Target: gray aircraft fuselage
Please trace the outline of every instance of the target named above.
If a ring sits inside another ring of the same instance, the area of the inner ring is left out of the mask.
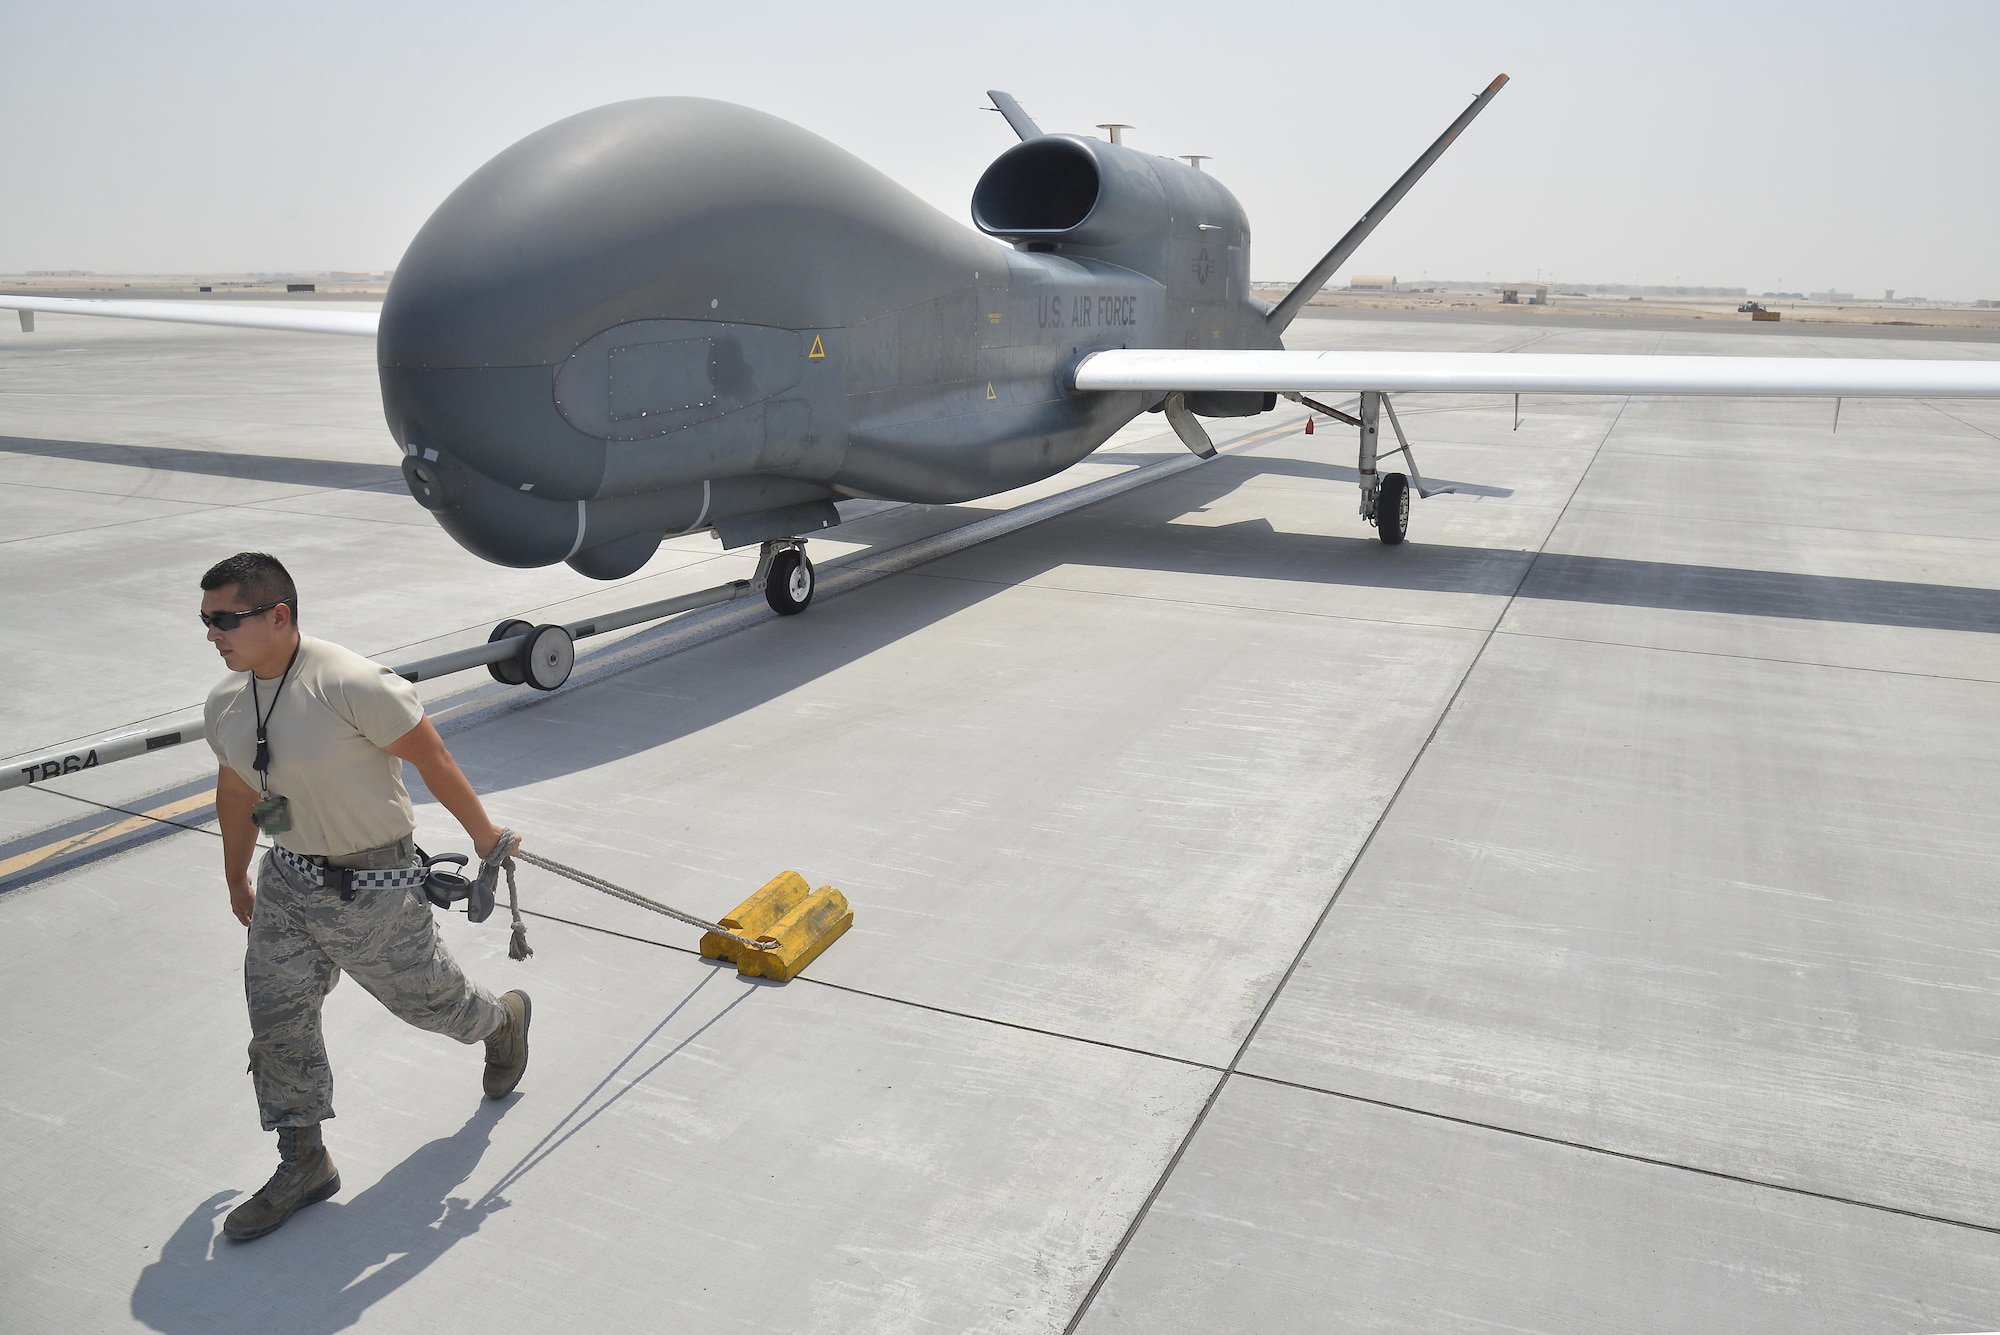
[[[835,498],[954,503],[1017,487],[1072,466],[1161,396],[1071,391],[1067,371],[1081,355],[1101,348],[1271,348],[1279,345],[1248,285],[1249,227],[1239,203],[1215,178],[1182,164],[1082,136],[1048,135],[1015,144],[980,179],[969,231],[830,142],[767,114],[707,99],[661,98],[618,103],[562,120],[507,149],[458,187],[420,230],[392,281],[380,319],[378,355],[385,410],[413,494],[471,552],[510,567],[567,563],[590,577],[615,578],[640,567],[666,535],[713,527],[728,546],[814,531],[836,521]],[[1188,395],[1189,409],[1210,416],[1246,416],[1270,405],[1264,395]]]

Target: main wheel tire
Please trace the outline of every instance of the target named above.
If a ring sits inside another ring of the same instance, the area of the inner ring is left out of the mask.
[[[1380,540],[1384,545],[1396,545],[1402,543],[1407,531],[1410,502],[1409,484],[1406,476],[1399,473],[1389,473],[1382,476],[1377,499],[1377,523]]]
[[[553,691],[568,679],[574,664],[574,642],[568,631],[559,625],[546,624],[533,628],[516,660],[525,683],[540,691]]]
[[[769,605],[780,615],[795,615],[805,610],[812,600],[816,585],[813,566],[802,550],[788,547],[774,558],[768,575],[766,594]]]
[[[487,664],[489,673],[496,682],[509,685],[524,684],[525,677],[517,656]],[[521,635],[533,629],[533,624],[519,619],[509,619],[498,623],[489,635],[488,644],[494,643]]]

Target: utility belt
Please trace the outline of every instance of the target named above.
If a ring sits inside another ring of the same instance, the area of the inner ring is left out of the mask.
[[[483,866],[479,877],[469,877],[439,864],[468,865],[469,859],[460,853],[430,857],[408,837],[354,854],[330,857],[298,854],[274,844],[271,852],[287,867],[312,885],[337,892],[343,902],[352,902],[360,889],[421,887],[433,906],[448,909],[459,900],[467,901],[467,917],[475,923],[484,921],[495,908],[495,867]]]
[[[351,902],[360,889],[403,888],[424,884],[430,874],[430,868],[423,862],[412,863],[418,852],[412,837],[405,836],[396,841],[357,853],[330,857],[299,854],[274,844],[271,853],[286,867],[302,879],[318,887],[338,892],[343,902]]]

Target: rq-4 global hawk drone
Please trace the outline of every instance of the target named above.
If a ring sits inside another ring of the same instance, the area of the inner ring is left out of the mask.
[[[1,296],[29,328],[36,309],[375,336],[384,408],[412,495],[468,550],[504,566],[567,564],[589,577],[615,579],[641,568],[666,536],[710,528],[727,547],[764,543],[759,581],[780,613],[804,609],[813,575],[797,539],[838,522],[838,497],[951,504],[1015,488],[1071,467],[1141,412],[1159,410],[1195,454],[1214,452],[1200,419],[1262,414],[1283,394],[1359,427],[1360,512],[1390,545],[1404,539],[1412,490],[1429,495],[1388,402],[1391,392],[2000,397],[2000,362],[1286,351],[1281,338],[1292,319],[1507,81],[1498,76],[1326,256],[1275,306],[1251,294],[1246,214],[1220,181],[1195,167],[1082,135],[1044,133],[1008,94],[989,94],[1021,140],[988,167],[972,194],[973,233],[829,142],[783,120],[723,101],[670,97],[621,102],[563,119],[505,150],[456,189],[421,229],[395,273],[380,315]],[[1378,471],[1378,421],[1386,412],[1406,460],[1407,473]],[[1327,392],[1360,396],[1353,416],[1300,396]],[[537,629],[512,621],[495,629],[496,642]]]

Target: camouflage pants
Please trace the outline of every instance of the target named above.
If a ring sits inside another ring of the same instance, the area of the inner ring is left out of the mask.
[[[321,1003],[344,971],[398,1017],[415,1026],[471,1044],[490,1036],[506,1018],[495,997],[463,974],[437,933],[430,905],[420,887],[358,889],[352,902],[343,902],[338,892],[305,883],[268,852],[261,862],[244,966],[245,986],[251,1025],[250,1064],[263,1128],[311,1125],[332,1117],[332,1078],[321,1030]]]

